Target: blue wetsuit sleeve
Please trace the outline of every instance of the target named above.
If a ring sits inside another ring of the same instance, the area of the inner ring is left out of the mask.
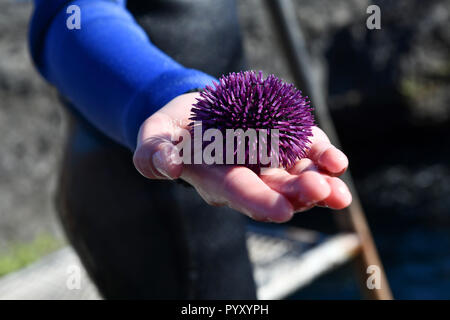
[[[144,32],[126,9],[124,0],[78,0],[74,1],[60,0],[35,0],[35,6],[31,22],[29,37],[31,55],[36,66],[45,79],[55,86],[75,107],[91,123],[113,139],[133,150],[135,148],[138,129],[144,120],[176,96],[196,88],[202,88],[213,82],[214,78],[199,71],[185,68],[165,54],[152,44]],[[67,20],[75,12],[66,9],[72,4],[80,8],[80,29],[69,29],[66,24]]]

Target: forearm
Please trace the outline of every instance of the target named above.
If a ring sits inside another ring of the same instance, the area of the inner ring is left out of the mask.
[[[45,78],[59,89],[62,94],[69,99],[79,112],[103,132],[122,144],[134,150],[139,126],[149,116],[176,96],[195,88],[199,88],[211,83],[214,79],[201,72],[184,68],[153,45],[125,8],[122,1],[115,2],[103,0],[85,0],[71,1],[41,0],[37,2],[31,26],[30,39],[32,55],[38,68]],[[81,10],[81,29],[69,30],[66,26],[67,15],[66,8],[71,4],[77,4]]]

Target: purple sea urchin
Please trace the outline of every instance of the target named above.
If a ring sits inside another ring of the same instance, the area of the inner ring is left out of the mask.
[[[257,75],[254,71],[244,71],[223,76],[213,86],[208,86],[200,93],[201,97],[191,110],[192,114],[190,120],[201,121],[203,131],[212,128],[220,130],[225,137],[225,129],[243,130],[252,129],[266,129],[269,135],[272,129],[279,129],[279,149],[278,158],[280,164],[284,167],[291,167],[297,159],[305,157],[312,132],[314,121],[312,110],[306,97],[291,84],[284,83],[274,75],[270,75],[264,80],[261,70]],[[257,141],[250,141],[245,147],[246,164],[248,164],[249,148],[256,149]],[[257,166],[261,166],[258,161]]]

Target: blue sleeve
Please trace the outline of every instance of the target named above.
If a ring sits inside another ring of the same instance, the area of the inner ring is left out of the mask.
[[[216,80],[200,71],[185,68],[166,55],[153,45],[125,7],[125,0],[35,0],[35,7],[30,27],[30,48],[34,63],[42,75],[52,84],[70,101],[81,114],[103,132],[118,142],[133,150],[136,145],[136,138],[139,127],[145,119],[173,98],[192,89],[202,88]],[[66,22],[71,14],[66,12],[68,5],[78,5],[81,13],[81,29],[67,29]]]

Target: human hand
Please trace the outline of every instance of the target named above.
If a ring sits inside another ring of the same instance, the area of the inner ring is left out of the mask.
[[[180,178],[191,184],[208,204],[215,206],[226,205],[258,221],[284,222],[289,220],[295,212],[301,212],[318,205],[338,209],[346,207],[351,203],[352,197],[346,185],[338,176],[345,172],[348,165],[348,160],[344,153],[333,146],[326,135],[321,129],[314,127],[311,147],[306,158],[297,161],[295,165],[287,170],[282,168],[269,168],[264,170],[264,174],[259,175],[244,166],[232,165],[183,164],[176,160],[178,151],[171,139],[180,130],[189,128],[192,104],[196,103],[195,98],[199,97],[199,93],[187,93],[175,98],[145,121],[139,130],[137,147],[133,159],[135,166],[141,174],[150,179],[175,179]]]

